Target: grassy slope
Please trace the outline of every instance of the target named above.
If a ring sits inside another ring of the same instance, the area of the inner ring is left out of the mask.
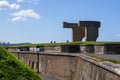
[[[7,51],[1,47],[0,48],[0,80],[42,80],[33,70],[24,64],[20,61],[14,56],[12,55],[13,54]]]

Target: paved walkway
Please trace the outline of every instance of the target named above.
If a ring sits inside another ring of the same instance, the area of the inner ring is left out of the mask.
[[[43,80],[59,80],[61,79],[57,79],[53,77],[47,76],[49,75],[40,74]]]
[[[89,54],[97,57],[99,57],[106,58],[114,60],[120,61],[120,54]]]

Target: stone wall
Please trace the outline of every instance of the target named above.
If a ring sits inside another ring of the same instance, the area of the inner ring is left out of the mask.
[[[77,67],[76,68],[75,75],[73,80],[119,80],[120,79],[120,75],[117,75],[110,70],[108,67],[108,69],[104,67],[103,67],[97,63],[97,64],[93,62],[90,61],[90,62],[86,60],[79,58],[78,57]]]
[[[61,52],[61,46],[45,46],[44,48],[44,52]]]
[[[114,69],[115,68],[103,66],[100,62],[95,61],[83,55],[75,54],[55,54],[39,53],[39,70],[40,68],[39,72],[40,72],[47,75],[57,78],[59,78],[61,80],[120,80],[120,73],[115,72]],[[37,53],[27,52],[22,52],[20,53],[19,54],[19,59],[20,59],[25,63],[31,67],[36,70],[38,70],[37,63]],[[18,57],[18,53],[16,52],[13,53]]]
[[[81,45],[80,47],[81,53],[94,53],[94,49],[96,49],[94,47],[96,46],[93,45]]]
[[[58,53],[62,53],[60,52],[65,53],[87,53],[102,54],[120,54],[120,44],[85,44],[87,45],[83,44],[72,44],[74,45],[71,44],[69,45],[62,45],[48,46],[41,46],[40,48],[40,52],[45,52],[54,53],[52,52],[56,53],[54,52]],[[29,51],[27,50],[31,51],[34,50],[32,51],[36,51],[36,48],[34,47],[28,47],[24,49],[24,46],[23,48],[22,46],[21,51]],[[8,48],[9,51],[17,51],[17,47],[15,48],[11,47],[13,48]]]
[[[105,53],[112,54],[120,54],[120,44],[105,44]]]
[[[76,44],[72,45],[62,45],[48,46],[41,46],[40,48],[40,52],[45,52],[58,53],[62,53],[60,52],[65,53],[87,53],[102,54],[120,54],[120,44],[85,44],[87,45],[83,44]],[[36,51],[36,48],[34,47],[28,47],[24,49],[24,46],[23,48],[22,46],[21,51]],[[9,51],[17,51],[17,47],[15,48],[11,47],[13,48],[8,48]]]
[[[94,53],[97,54],[103,54],[107,53],[108,54],[107,50],[106,52],[105,50],[105,46],[103,45],[94,45]]]

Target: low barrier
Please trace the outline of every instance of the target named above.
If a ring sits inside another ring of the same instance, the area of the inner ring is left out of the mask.
[[[31,67],[38,72],[40,72],[44,74],[49,75],[49,76],[57,78],[61,80],[120,80],[120,68],[114,68],[110,66],[105,65],[100,62],[95,61],[91,59],[84,55],[80,54],[74,54],[60,53],[62,54],[54,53],[39,53],[27,51],[25,52],[20,51],[22,52],[17,53],[19,52],[13,52],[13,54],[23,61],[25,63]]]
[[[61,52],[66,53],[87,53],[102,54],[120,54],[120,44],[92,44],[86,45],[88,44],[84,45],[86,44],[78,44],[80,45],[77,44],[75,45],[60,45],[46,46],[40,46],[40,51],[43,52],[54,52],[52,53],[57,52],[63,53]],[[20,51],[36,51],[36,47],[35,46],[33,47],[19,47],[20,49]],[[18,47],[8,47],[7,49],[10,51],[17,51]]]

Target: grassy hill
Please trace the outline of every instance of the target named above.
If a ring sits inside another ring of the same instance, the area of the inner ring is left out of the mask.
[[[30,68],[17,59],[16,57],[12,55],[13,54],[7,51],[1,47],[0,48],[0,80],[43,80],[39,77],[41,76],[39,76]]]

